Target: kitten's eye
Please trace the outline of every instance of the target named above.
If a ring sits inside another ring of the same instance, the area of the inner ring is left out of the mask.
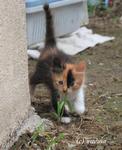
[[[61,85],[63,85],[63,81],[61,81],[57,82]]]

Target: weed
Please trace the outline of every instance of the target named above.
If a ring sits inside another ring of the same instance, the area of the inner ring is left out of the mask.
[[[94,16],[96,8],[96,6],[92,5],[89,3],[88,4],[88,10],[89,16],[93,16],[92,15]]]
[[[72,111],[72,107],[66,96],[64,97],[60,100],[57,102],[57,114],[55,111],[53,114],[58,121],[60,121],[63,114],[64,108],[66,104],[70,110],[71,111]]]
[[[32,143],[36,143],[37,140],[41,133],[41,136],[43,136],[47,144],[46,144],[47,146],[45,147],[47,148],[43,150],[54,150],[56,145],[61,142],[64,138],[64,134],[62,133],[58,133],[60,134],[56,137],[57,136],[52,136],[49,132],[45,132],[44,129],[44,123],[42,122],[41,124],[37,126],[37,127],[33,133],[31,137],[31,141]]]
[[[93,16],[98,15],[96,16],[106,15],[103,13],[110,13],[111,15],[112,9],[110,7],[106,7],[104,2],[101,0],[100,0],[95,4],[93,5],[90,1],[90,0],[88,2],[88,10],[89,16]]]
[[[31,138],[33,143],[34,142],[35,142],[38,137],[38,136],[41,134],[39,133],[44,134],[44,123],[43,122],[38,126],[37,127],[33,133]]]
[[[48,144],[46,149],[44,150],[54,150],[56,145],[61,142],[64,138],[64,134],[62,133],[61,133],[57,136],[59,137],[52,137],[49,135],[46,137]]]

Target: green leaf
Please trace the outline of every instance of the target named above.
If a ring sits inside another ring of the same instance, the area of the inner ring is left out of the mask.
[[[65,102],[63,101],[58,101],[58,108],[57,113],[58,111],[58,116],[61,117],[62,116],[62,112],[65,105]]]

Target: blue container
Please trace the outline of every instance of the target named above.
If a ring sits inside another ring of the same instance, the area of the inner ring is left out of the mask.
[[[62,0],[26,0],[26,8],[35,7],[40,5],[44,5],[45,3],[49,3],[61,1]]]
[[[56,37],[62,36],[70,33],[73,32],[79,28],[80,26],[88,23],[87,3],[87,0],[26,0],[26,14],[27,36],[28,46],[35,45],[33,44],[39,43],[45,39],[45,17],[43,9],[43,5],[48,2],[50,5],[51,11],[54,17],[53,16],[54,20],[55,32]]]

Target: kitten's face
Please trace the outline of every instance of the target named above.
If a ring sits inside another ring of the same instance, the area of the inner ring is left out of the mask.
[[[67,77],[67,90],[68,94],[79,90],[82,85],[84,84],[85,76],[85,64],[86,63],[82,62],[78,64],[67,64],[67,67],[65,68],[68,68]]]
[[[65,68],[63,72],[59,74],[54,74],[53,77],[54,84],[55,86],[59,91],[61,95],[66,95],[76,91],[82,86],[80,85],[83,85],[85,77],[85,64],[86,63],[82,62],[78,64],[66,64]]]

